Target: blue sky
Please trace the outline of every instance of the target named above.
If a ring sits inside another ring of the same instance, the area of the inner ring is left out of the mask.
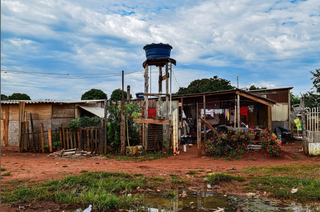
[[[253,84],[270,88],[293,86],[295,95],[311,90],[312,86],[310,71],[320,68],[320,0],[293,1],[231,0],[190,1],[167,1],[145,1],[133,0],[121,1],[107,0],[75,1],[43,0],[11,1],[1,0],[1,94],[10,95],[15,92],[26,93],[33,99],[78,100],[84,92],[93,88],[101,89],[110,96],[113,90],[121,87],[121,70],[125,71],[125,84],[131,86],[132,93],[143,91],[143,73],[142,64],[145,59],[144,45],[151,43],[167,43],[173,46],[171,57],[177,60],[177,66],[173,68],[175,78],[173,82],[173,93],[180,87],[186,87],[192,80],[217,76],[229,80],[236,86],[236,76],[239,72],[240,88],[248,87]],[[152,93],[157,91],[157,76],[156,69],[152,68],[151,85]]]

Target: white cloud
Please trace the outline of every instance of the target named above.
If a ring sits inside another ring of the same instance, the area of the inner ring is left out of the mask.
[[[126,73],[143,69],[141,65],[145,58],[142,48],[146,43],[159,42],[168,43],[173,46],[172,55],[178,62],[174,70],[180,86],[186,86],[195,79],[211,77],[215,75],[231,80],[235,85],[236,73],[241,73],[241,84],[272,87],[294,86],[301,90],[312,86],[308,75],[309,71],[320,67],[318,60],[320,41],[320,4],[318,0],[298,1],[292,3],[288,1],[252,1],[248,0],[190,1],[155,1],[151,2],[139,1],[80,1],[74,2],[58,0],[28,1],[2,1],[1,57],[2,63],[13,64],[16,66],[2,65],[2,69],[50,72],[48,69],[26,67],[22,65],[66,67],[69,73],[104,73],[108,74],[125,70]],[[30,88],[28,92],[34,93],[34,98],[43,98],[49,89],[57,99],[75,98],[84,91],[96,86],[110,93],[121,86],[121,81],[118,76],[114,78],[86,79],[82,81],[33,77],[35,84],[27,84]],[[18,74],[15,80],[3,77],[1,81],[2,91],[11,92],[23,87],[28,78]],[[128,75],[127,84],[130,84],[133,92],[137,92],[143,90],[143,75]],[[156,76],[152,81],[152,85],[157,85]],[[45,82],[45,88],[35,86]],[[66,72],[65,69],[57,69],[59,73]],[[173,81],[174,89],[178,89],[177,83]],[[57,84],[61,90],[56,91]],[[64,95],[63,90],[69,94]]]

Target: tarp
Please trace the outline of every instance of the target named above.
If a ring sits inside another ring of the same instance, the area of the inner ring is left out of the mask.
[[[94,107],[82,106],[78,106],[81,108],[101,118],[104,118],[104,108],[98,107]]]

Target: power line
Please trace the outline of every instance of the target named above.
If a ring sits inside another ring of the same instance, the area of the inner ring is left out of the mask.
[[[178,81],[177,80],[175,75],[173,71],[172,71],[175,81],[178,86],[179,89],[181,87]]]
[[[71,77],[53,76],[50,75],[60,75],[71,76],[74,74],[63,74],[53,73],[35,72],[18,71],[10,70],[1,70],[1,72],[5,73],[20,74],[24,74],[36,76],[40,77],[55,78],[75,79],[79,79],[96,78],[105,78],[119,76],[122,74],[120,73],[118,74],[108,75],[93,77]],[[131,72],[124,74],[127,75],[138,73],[140,72],[143,73],[143,71],[133,71],[135,72]]]

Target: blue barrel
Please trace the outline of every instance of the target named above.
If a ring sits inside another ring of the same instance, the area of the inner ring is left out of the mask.
[[[135,94],[137,99],[141,99],[145,97],[144,96],[142,92],[137,93]]]
[[[172,46],[168,44],[164,44],[160,43],[159,44],[151,43],[153,44],[148,44],[143,47],[144,51],[145,49],[147,59],[153,59],[166,58],[170,58],[170,54],[171,52]]]

